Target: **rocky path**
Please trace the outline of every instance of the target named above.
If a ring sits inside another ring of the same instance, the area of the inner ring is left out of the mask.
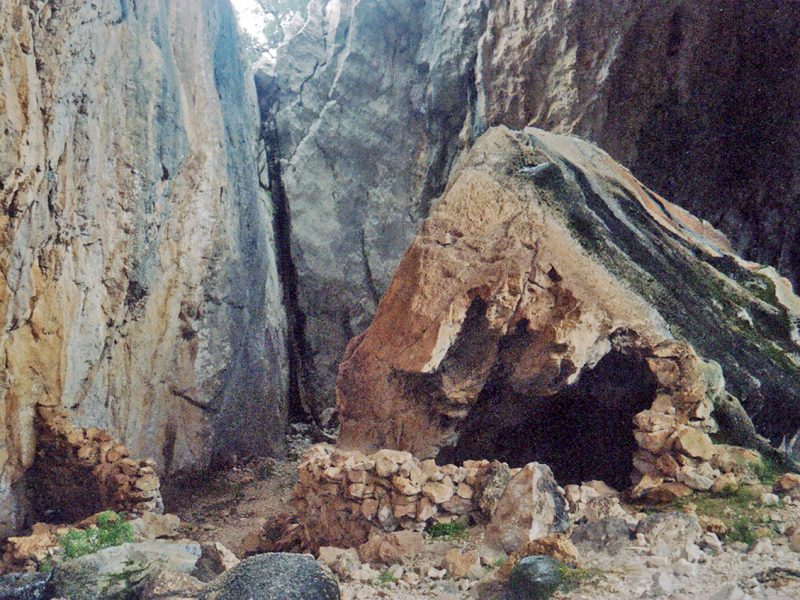
[[[579,600],[662,598],[673,600],[787,600],[800,598],[800,506],[790,499],[777,506],[765,506],[754,497],[752,503],[742,504],[740,497],[731,497],[731,509],[724,499],[711,499],[697,507],[690,501],[665,512],[642,511],[643,506],[614,501],[604,503],[605,509],[587,521],[585,515],[574,527],[571,536],[577,550],[579,567],[591,576],[570,591],[556,593],[556,598]],[[452,538],[433,539],[426,535],[420,547],[380,563],[363,563],[354,549],[345,556],[338,549],[321,557],[339,576],[343,600],[394,599],[398,600],[459,599],[503,600],[506,587],[502,569],[506,557],[488,549],[483,543],[483,528],[475,525]],[[301,452],[312,441],[301,431],[291,437],[289,457],[283,461],[263,460],[240,464],[201,482],[188,482],[166,495],[168,507],[182,518],[182,534],[198,541],[221,541],[241,557],[252,543],[247,540],[265,519],[287,512]],[[758,538],[750,543],[723,540],[706,530],[716,526],[705,513],[719,510],[733,519],[750,518],[745,529]],[[463,573],[455,578],[450,574],[460,569]],[[586,485],[579,489],[585,498]]]
[[[288,511],[291,491],[297,480],[297,469],[302,451],[312,443],[303,425],[294,425],[294,433],[287,437],[287,456],[284,460],[254,459],[208,475],[184,480],[164,491],[166,510],[178,515],[181,520],[181,531],[188,538],[202,542],[209,541],[219,541],[242,557],[246,552],[245,541],[248,535],[258,530],[259,524],[266,519]]]

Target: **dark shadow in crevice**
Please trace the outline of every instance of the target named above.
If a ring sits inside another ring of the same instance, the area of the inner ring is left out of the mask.
[[[441,450],[436,460],[440,463],[459,463],[468,459],[499,459],[516,468],[533,461],[549,465],[561,485],[599,479],[619,489],[629,487],[633,453],[638,448],[633,435],[633,416],[651,406],[656,394],[657,383],[640,349],[613,349],[591,369],[584,372],[576,382],[551,395],[534,394],[516,382],[512,386],[504,376],[509,370],[509,366],[498,365],[462,428],[457,445]],[[519,345],[521,340],[512,340],[513,344]]]

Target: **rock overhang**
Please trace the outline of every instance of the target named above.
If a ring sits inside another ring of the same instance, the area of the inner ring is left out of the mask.
[[[667,394],[662,380],[650,402],[671,395],[674,410],[702,432],[715,430],[711,413],[739,398],[759,429],[775,444],[799,427],[796,414],[785,409],[800,402],[800,374],[796,341],[797,297],[775,271],[737,258],[726,238],[708,224],[650,191],[604,152],[582,140],[529,128],[517,133],[500,126],[485,133],[453,172],[446,190],[402,260],[368,330],[351,342],[340,368],[337,397],[343,420],[341,446],[376,449],[384,446],[409,450],[426,458],[459,443],[494,386],[496,398],[519,397],[510,417],[523,414],[534,398],[549,398],[570,389],[613,351],[639,354],[651,377],[664,377],[657,364],[669,358],[668,346],[690,364],[681,384]],[[764,449],[769,445],[752,430],[735,441]],[[491,425],[491,411],[502,411],[501,401],[482,408],[488,419],[477,419],[483,431]],[[513,339],[524,333],[524,344]]]

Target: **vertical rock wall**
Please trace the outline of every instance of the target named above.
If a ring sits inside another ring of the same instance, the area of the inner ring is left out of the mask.
[[[415,235],[418,223],[427,215],[432,200],[444,189],[450,166],[460,146],[459,135],[469,116],[477,42],[485,21],[485,2],[371,0],[366,2],[312,0],[306,27],[278,51],[276,78],[261,75],[260,99],[265,120],[273,119],[278,133],[271,150],[281,155],[281,174],[291,221],[291,251],[298,292],[293,307],[301,316],[296,330],[301,400],[315,414],[333,403],[336,370],[347,340],[366,328],[402,254]]]
[[[278,129],[271,150],[279,155],[292,232],[291,248],[297,287],[296,304],[301,390],[308,405],[316,412],[332,403],[334,374],[348,338],[364,331],[410,237],[441,191],[460,151],[489,126],[503,124],[516,128],[530,124],[561,133],[575,133],[598,143],[655,190],[722,229],[743,256],[776,266],[796,283],[800,280],[798,185],[798,61],[800,57],[799,14],[791,4],[777,0],[749,3],[726,0],[703,4],[686,0],[593,2],[589,0],[313,0],[307,25],[280,50],[274,79],[264,76],[260,100]]]
[[[270,197],[259,184],[257,108],[249,71],[238,55],[235,22],[228,0],[111,0],[58,2],[9,0],[0,7],[0,366],[0,536],[14,527],[21,517],[20,479],[35,457],[34,421],[37,405],[66,408],[77,425],[103,427],[126,444],[134,456],[153,456],[162,472],[207,466],[215,455],[245,451],[279,451],[286,410],[285,322],[275,264]]]

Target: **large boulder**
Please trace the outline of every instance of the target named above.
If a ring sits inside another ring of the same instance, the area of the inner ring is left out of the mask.
[[[420,2],[312,0],[307,25],[279,50],[274,77],[264,72],[259,98],[276,125],[268,142],[281,161],[283,186],[291,220],[298,320],[296,333],[302,395],[316,411],[331,401],[334,372],[348,339],[364,330],[419,222],[428,215],[461,151],[489,126],[524,127],[529,124],[559,133],[574,133],[596,142],[662,195],[702,216],[731,236],[734,247],[800,281],[798,146],[797,96],[800,79],[795,66],[800,48],[796,34],[800,18],[793,5],[779,0],[694,2],[683,0],[618,0],[613,3],[512,0],[501,2],[462,0]],[[760,426],[769,427],[770,416],[760,411]]]
[[[482,136],[451,179],[444,195],[404,256],[368,330],[351,341],[339,371],[337,398],[343,423],[339,446],[365,448],[392,447],[451,463],[476,456],[497,458],[518,466],[536,460],[550,465],[561,484],[600,478],[619,487],[627,486],[634,452],[640,474],[654,468],[658,453],[677,453],[682,461],[694,460],[672,436],[707,440],[706,434],[722,427],[737,443],[767,448],[735,401],[739,397],[771,414],[773,431],[793,432],[800,403],[800,337],[793,322],[800,318],[800,300],[776,271],[738,258],[723,234],[647,189],[603,151],[582,140],[529,128],[518,133],[499,126]]]
[[[565,532],[569,525],[567,504],[563,492],[555,481],[549,466],[532,463],[522,468],[509,482],[497,505],[491,520],[486,530],[486,542],[508,553],[515,552],[529,542],[551,534]]]
[[[195,543],[178,544],[158,542],[143,542],[115,546],[71,560],[64,561],[56,566],[52,582],[52,588],[56,596],[77,600],[136,600],[160,572],[165,571],[190,575],[201,555],[200,545]]]
[[[200,597],[201,600],[249,600],[256,598],[267,600],[339,600],[340,596],[338,583],[329,568],[315,560],[312,556],[286,553],[271,553],[254,556],[243,561],[209,584]]]
[[[506,600],[546,600],[565,583],[562,574],[565,565],[554,559],[546,556],[530,556],[520,559],[512,570],[509,579]]]

